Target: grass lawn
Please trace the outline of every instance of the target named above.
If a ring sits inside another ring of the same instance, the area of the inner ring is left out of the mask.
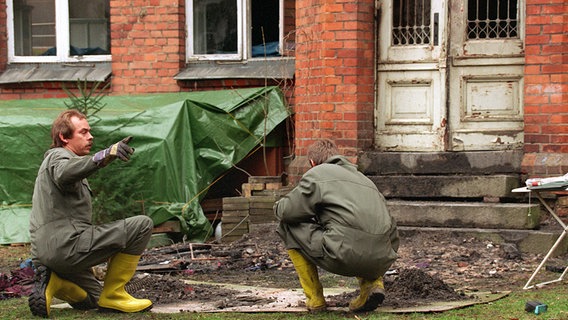
[[[123,320],[130,319],[174,320],[179,319],[189,320],[194,319],[212,320],[221,319],[266,319],[270,320],[283,319],[377,319],[385,320],[404,319],[477,319],[491,320],[500,319],[512,320],[533,319],[568,319],[568,283],[565,281],[547,285],[539,289],[524,290],[520,288],[512,292],[506,297],[491,303],[477,305],[460,309],[437,313],[399,314],[379,313],[355,314],[339,312],[326,312],[318,314],[298,313],[190,313],[160,314],[151,312],[139,314],[100,313],[96,310],[88,311],[80,311],[69,309],[52,309],[51,319],[119,319]],[[0,319],[33,319],[28,307],[26,298],[19,298],[0,301]],[[538,315],[533,314],[525,311],[525,302],[533,300],[540,301],[548,306],[547,312]]]

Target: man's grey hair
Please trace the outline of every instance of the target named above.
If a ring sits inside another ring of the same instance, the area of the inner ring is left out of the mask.
[[[308,147],[307,152],[307,157],[314,162],[315,165],[318,165],[324,162],[329,158],[333,156],[338,155],[339,153],[337,146],[332,140],[328,139],[322,139],[316,141]]]

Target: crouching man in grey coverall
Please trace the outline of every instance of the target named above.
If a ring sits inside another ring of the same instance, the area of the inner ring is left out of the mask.
[[[29,298],[29,306],[33,315],[49,318],[51,301],[54,297],[66,301],[74,308],[82,310],[96,308],[102,310],[124,312],[139,312],[149,310],[152,306],[152,301],[145,299],[137,299],[129,295],[125,290],[125,285],[134,275],[139,259],[151,237],[153,222],[149,217],[140,215],[101,225],[93,225],[91,221],[92,215],[91,191],[86,178],[118,158],[127,162],[134,151],[128,144],[130,138],[126,138],[89,157],[93,141],[92,131],[84,114],[76,110],[68,110],[61,113],[53,123],[51,134],[53,142],[50,149],[46,152],[35,182],[30,220],[31,248],[32,259],[37,272],[33,290]],[[94,276],[92,267],[108,260],[108,267],[103,286]]]
[[[399,241],[396,223],[387,210],[386,201],[373,182],[364,175],[346,158],[338,154],[338,150],[334,142],[326,139],[317,141],[309,147],[307,155],[312,168],[304,174],[296,187],[276,203],[274,208],[276,216],[280,222],[277,232],[283,240],[293,263],[306,297],[306,306],[309,311],[318,311],[327,309],[323,293],[323,289],[318,277],[317,266],[335,274],[358,277],[360,294],[350,302],[349,309],[354,312],[372,311],[384,300],[384,289],[383,276],[397,257]]]

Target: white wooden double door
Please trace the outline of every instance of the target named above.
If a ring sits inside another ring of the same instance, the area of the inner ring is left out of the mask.
[[[378,28],[377,93],[375,116],[375,143],[380,151],[413,151],[420,152],[522,149],[523,140],[524,2],[519,0],[382,0],[378,2],[379,22]]]

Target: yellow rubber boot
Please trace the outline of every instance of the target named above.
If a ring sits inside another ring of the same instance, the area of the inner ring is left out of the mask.
[[[37,272],[33,290],[28,299],[30,310],[34,316],[38,316],[46,318],[50,316],[50,308],[53,297],[63,300],[73,305],[79,305],[88,300],[88,295],[86,291],[73,282],[61,278],[54,272],[53,272],[44,266],[39,266]]]
[[[358,277],[357,278],[359,282],[360,290],[359,296],[352,300],[349,305],[349,310],[353,312],[363,312],[375,310],[383,301],[385,296],[383,277],[380,277],[374,280],[368,280]]]
[[[326,303],[323,294],[323,288],[320,282],[317,267],[309,261],[298,251],[294,249],[291,249],[287,251],[298,275],[300,283],[304,291],[306,298],[306,306],[309,311],[313,312],[324,311],[326,308]]]
[[[114,255],[109,261],[102,291],[98,303],[99,309],[102,311],[127,312],[125,313],[140,312],[150,310],[153,304],[149,299],[137,299],[133,297],[125,290],[125,286],[135,273],[140,257],[139,255],[132,255],[121,253]]]

